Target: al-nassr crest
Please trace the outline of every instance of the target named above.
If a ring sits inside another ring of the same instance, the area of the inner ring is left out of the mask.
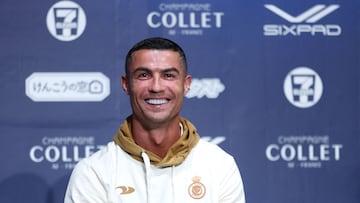
[[[200,182],[201,178],[202,177],[196,176],[192,178],[193,183],[189,185],[188,192],[191,197],[195,199],[199,199],[203,198],[206,192],[206,189],[204,185]]]

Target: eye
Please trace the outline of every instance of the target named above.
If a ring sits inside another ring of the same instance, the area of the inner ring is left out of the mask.
[[[163,74],[163,78],[169,80],[174,80],[178,78],[179,77],[179,73],[175,68],[175,70],[173,69],[169,69],[171,70],[164,71]]]
[[[165,72],[164,77],[168,79],[172,79],[175,78],[175,75],[171,73],[166,73]]]
[[[139,73],[137,76],[137,78],[142,79],[146,79],[150,77],[150,74],[149,74],[145,72],[141,72],[143,73]]]

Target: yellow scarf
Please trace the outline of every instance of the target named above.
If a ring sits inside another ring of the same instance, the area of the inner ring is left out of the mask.
[[[193,124],[189,121],[182,117],[180,121],[183,126],[183,133],[181,137],[171,146],[166,155],[163,159],[151,152],[147,151],[149,157],[152,164],[156,166],[163,167],[167,167],[175,165],[181,164],[190,152],[193,147],[197,144],[200,138]],[[143,161],[141,156],[141,152],[145,150],[136,144],[132,136],[131,131],[131,122],[129,116],[120,127],[120,128],[116,134],[113,138],[114,142],[118,145],[135,159],[139,161]]]

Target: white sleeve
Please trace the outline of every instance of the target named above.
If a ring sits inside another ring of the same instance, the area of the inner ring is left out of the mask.
[[[232,157],[232,161],[224,174],[223,180],[221,181],[220,190],[220,198],[219,202],[222,203],[245,203],[245,194],[242,179],[238,168],[234,159]]]
[[[103,203],[107,201],[106,187],[99,173],[92,167],[86,162],[89,160],[81,160],[75,167],[71,175],[67,188],[64,200],[64,203]]]

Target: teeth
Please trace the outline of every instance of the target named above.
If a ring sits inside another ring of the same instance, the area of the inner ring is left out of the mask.
[[[164,104],[168,102],[166,99],[149,99],[145,101],[150,104],[157,105]]]

